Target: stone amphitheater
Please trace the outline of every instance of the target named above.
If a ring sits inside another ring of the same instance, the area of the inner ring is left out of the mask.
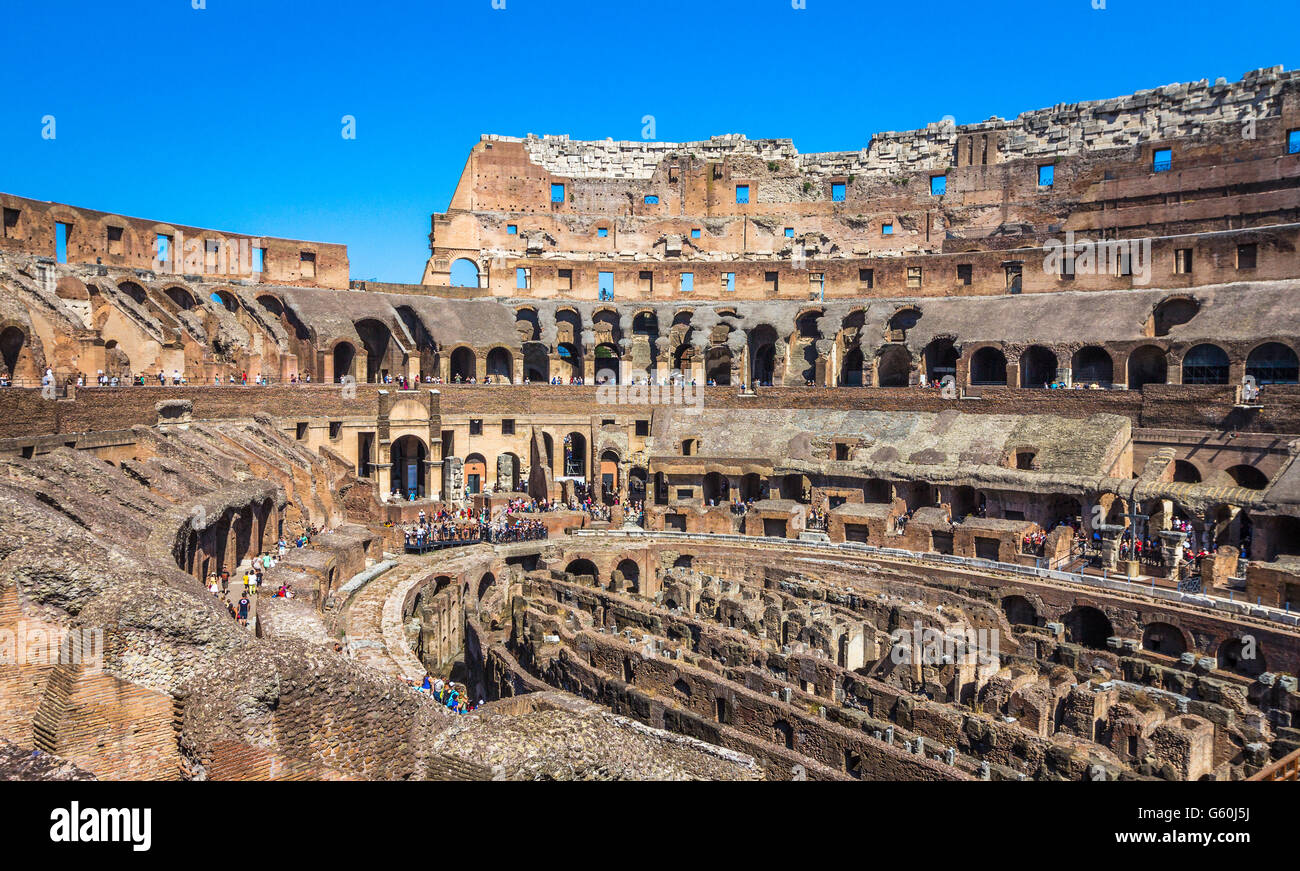
[[[485,136],[472,147],[448,209],[431,217],[428,262],[419,285],[351,280],[347,246],[215,231],[0,194],[0,779],[755,780],[1294,780],[1300,759],[1300,415],[1300,74],[1279,67],[976,123],[879,134],[857,150],[802,155],[791,141],[724,135],[700,142],[579,142],[564,136]],[[264,554],[278,555],[239,620],[238,591],[210,593],[213,574],[240,576]],[[473,539],[412,538],[422,518],[449,518]],[[453,685],[473,710],[458,714],[421,686],[426,677]]]

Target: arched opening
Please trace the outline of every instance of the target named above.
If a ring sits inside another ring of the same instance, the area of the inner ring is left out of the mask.
[[[193,295],[183,287],[176,286],[172,286],[165,289],[164,293],[176,306],[182,310],[190,310],[196,307],[197,302]]]
[[[895,313],[888,322],[887,327],[888,333],[887,338],[891,341],[901,342],[906,340],[906,332],[914,327],[921,317],[920,311],[914,308],[905,308]]]
[[[906,347],[898,345],[893,345],[883,348],[879,355],[877,366],[877,386],[882,387],[905,387],[909,386],[911,374],[912,360],[911,354]]]
[[[333,352],[333,371],[336,380],[340,380],[347,376],[355,377],[354,368],[356,353],[355,346],[346,341],[341,341],[335,345]]]
[[[861,349],[855,346],[849,349],[845,355],[841,370],[839,382],[840,386],[851,387],[862,387],[864,382],[863,375],[864,355]]]
[[[975,385],[1005,385],[1007,381],[1007,364],[1005,356],[999,348],[987,346],[976,351],[972,356],[970,366],[970,384]]]
[[[821,311],[813,310],[799,315],[796,321],[796,326],[798,337],[808,339],[813,339],[820,338],[821,334],[818,322],[822,315]]]
[[[743,502],[758,501],[762,499],[763,483],[763,477],[756,473],[750,473],[743,476],[740,483],[741,492],[740,497]]]
[[[1009,622],[1014,625],[1025,625],[1034,626],[1038,625],[1038,618],[1036,610],[1030,601],[1023,596],[1014,595],[1003,598],[1001,604],[1002,609]]]
[[[451,265],[450,274],[450,282],[452,287],[480,287],[480,274],[478,265],[474,261],[464,258],[456,259]]]
[[[1183,358],[1182,371],[1182,384],[1227,384],[1229,375],[1229,359],[1227,353],[1215,345],[1206,343],[1192,347]]]
[[[725,476],[717,472],[711,472],[704,475],[702,493],[706,504],[725,504],[729,499],[729,482]]]
[[[1043,388],[1054,382],[1057,378],[1058,362],[1056,355],[1050,350],[1044,347],[1035,345],[1025,351],[1020,360],[1020,387],[1025,388]]]
[[[390,350],[394,345],[389,327],[374,319],[364,319],[355,323],[354,327],[364,346],[367,354],[366,365],[366,382],[371,383],[383,383],[386,377],[400,373],[400,355],[395,355],[393,359],[389,359]]]
[[[129,297],[138,305],[144,305],[147,298],[146,292],[142,286],[137,283],[129,281],[125,281],[118,285],[118,289]],[[218,291],[217,294],[224,294],[224,291]]]
[[[1171,624],[1160,622],[1153,622],[1147,626],[1143,633],[1142,644],[1143,649],[1171,657],[1178,657],[1187,650],[1186,640],[1181,630]]]
[[[598,582],[599,580],[599,573],[595,564],[590,559],[575,559],[568,564],[565,569],[566,573],[579,577],[587,576]]]
[[[564,473],[565,477],[586,479],[587,451],[585,438],[581,433],[573,432],[564,437]]]
[[[775,365],[775,345],[770,343],[759,346],[753,353],[752,377],[755,385],[763,385],[770,386],[774,383]]]
[[[673,568],[682,568],[689,569],[693,568],[693,556],[684,554],[679,556],[674,560]]]
[[[557,346],[557,352],[562,370],[561,377],[566,380],[582,377],[582,360],[574,344],[562,343]]]
[[[467,382],[476,377],[476,358],[472,349],[464,345],[455,349],[450,356],[449,380],[453,382]]]
[[[1199,312],[1199,304],[1192,300],[1184,298],[1177,298],[1162,302],[1155,307],[1152,316],[1151,335],[1155,337],[1167,336],[1172,328],[1189,322]]]
[[[16,378],[18,363],[26,341],[26,337],[22,330],[17,327],[11,326],[0,332],[0,357],[3,361],[5,369],[5,374],[12,378]]]
[[[715,345],[707,350],[705,355],[706,377],[706,383],[710,382],[718,386],[729,386],[731,382],[732,356],[730,349],[724,345]]]
[[[516,329],[519,335],[521,343],[539,341],[541,337],[541,326],[536,309],[529,307],[522,307],[516,311]]]
[[[236,297],[228,291],[224,290],[216,290],[210,295],[211,300],[219,304],[229,312],[233,314],[238,313],[240,306]],[[143,303],[143,298],[137,301]]]
[[[959,356],[951,339],[943,338],[934,340],[927,345],[924,354],[927,382],[932,384],[941,383],[944,377],[950,375],[956,378],[957,364]]]
[[[493,383],[504,383],[509,384],[513,383],[513,355],[506,349],[499,346],[489,351],[486,362],[486,374]]]
[[[597,384],[620,384],[621,362],[618,348],[613,344],[606,342],[597,345],[593,350],[595,375]]]
[[[1140,390],[1145,384],[1166,384],[1168,379],[1166,353],[1156,346],[1146,345],[1135,350],[1129,355],[1127,367],[1128,373],[1128,390]]]
[[[1250,352],[1246,364],[1246,374],[1254,378],[1257,384],[1294,384],[1300,381],[1300,360],[1291,348],[1279,342],[1264,343]]]
[[[1174,465],[1173,481],[1177,483],[1190,483],[1192,484],[1201,483],[1202,479],[1201,473],[1193,463],[1185,460],[1175,460]]]
[[[620,486],[619,471],[620,458],[617,453],[612,450],[604,450],[600,456],[600,475],[602,496],[605,504],[613,504],[614,497],[618,494]]]
[[[1217,652],[1217,662],[1220,669],[1249,677],[1255,677],[1263,673],[1266,669],[1264,654],[1259,647],[1258,640],[1253,637],[1235,637],[1226,639],[1221,643]]]
[[[122,379],[128,379],[131,374],[131,363],[127,354],[119,345],[117,340],[109,340],[104,343],[105,353],[105,374],[111,377],[115,375]]]
[[[648,470],[643,467],[634,467],[628,471],[628,500],[633,504],[644,502],[648,485]]]
[[[1086,346],[1074,354],[1072,361],[1072,381],[1077,384],[1091,385],[1095,384],[1108,388],[1113,385],[1113,363],[1109,354],[1100,346]]]
[[[794,730],[790,723],[784,720],[779,720],[774,725],[775,741],[787,749],[794,750]]]
[[[480,579],[478,586],[476,598],[481,601],[486,594],[495,583],[495,576],[490,572],[486,572]]]
[[[477,494],[483,492],[487,476],[486,458],[480,453],[472,453],[465,458],[463,471],[464,488],[467,495]]]
[[[391,447],[392,485],[394,493],[404,499],[410,499],[413,494],[417,498],[423,498],[427,495],[426,478],[426,461],[429,453],[423,442],[414,435],[405,435],[393,442]]]
[[[628,585],[629,592],[639,592],[639,567],[637,563],[630,559],[623,559],[617,566],[617,571],[621,572]]]
[[[529,342],[524,345],[524,368],[525,378],[532,383],[546,383],[549,379],[549,361],[545,346],[538,342]]]
[[[1263,490],[1267,488],[1269,480],[1267,476],[1256,467],[1245,464],[1237,464],[1225,470],[1227,474],[1231,477],[1238,487],[1255,490]]]
[[[1072,642],[1093,649],[1105,649],[1107,640],[1114,634],[1111,622],[1102,611],[1090,606],[1076,605],[1065,614],[1061,621],[1067,630],[1067,639]]]

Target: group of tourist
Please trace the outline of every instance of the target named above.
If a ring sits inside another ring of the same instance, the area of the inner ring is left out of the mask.
[[[439,678],[434,680],[430,675],[426,674],[421,685],[416,690],[420,692],[429,693],[440,704],[446,707],[456,714],[464,714],[471,713],[484,703],[481,698],[477,704],[470,703],[465,694],[466,690],[461,686]]]

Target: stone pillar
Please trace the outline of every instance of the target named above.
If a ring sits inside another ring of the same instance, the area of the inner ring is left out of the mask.
[[[371,462],[372,475],[377,481],[381,501],[387,501],[391,495],[392,491],[392,463]]]
[[[1094,528],[1101,536],[1101,557],[1102,567],[1108,570],[1114,570],[1118,563],[1121,539],[1126,527],[1110,524],[1099,524]]]
[[[1158,534],[1166,578],[1175,579],[1179,577],[1178,571],[1183,559],[1183,544],[1188,536],[1185,532],[1173,530],[1160,530]]]

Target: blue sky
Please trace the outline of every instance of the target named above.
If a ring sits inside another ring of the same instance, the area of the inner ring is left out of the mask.
[[[0,97],[0,191],[136,216],[239,232],[346,243],[354,277],[418,283],[428,251],[429,214],[445,209],[471,146],[481,134],[567,133],[582,139],[639,139],[644,115],[655,115],[659,140],[692,140],[729,132],[793,139],[800,151],[860,149],[876,131],[912,129],[949,115],[964,123],[1080,100],[1104,98],[1177,81],[1239,77],[1248,69],[1281,64],[1292,70],[1300,58],[1296,0],[1108,0],[1100,11],[1084,0],[931,0],[923,5],[862,0],[808,0],[800,11],[788,0],[507,0],[503,11],[487,0],[207,0],[200,11],[188,0],[0,0],[5,5],[1,37],[8,75]],[[56,139],[41,139],[41,117],[56,116]],[[356,116],[356,140],[341,138],[343,115]]]

